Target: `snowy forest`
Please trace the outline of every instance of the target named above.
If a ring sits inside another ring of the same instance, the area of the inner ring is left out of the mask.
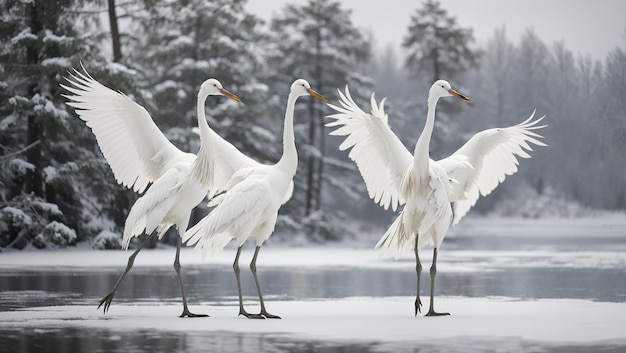
[[[487,198],[481,198],[471,214],[510,217],[570,217],[593,216],[626,210],[626,38],[602,60],[571,52],[562,42],[544,43],[530,26],[521,38],[507,38],[506,27],[496,28],[488,42],[478,46],[470,28],[463,28],[434,0],[414,4],[410,26],[401,35],[404,54],[392,47],[378,46],[371,34],[352,24],[350,10],[333,0],[311,0],[291,3],[266,22],[246,10],[246,0],[162,0],[92,1],[76,0],[42,1],[1,0],[0,41],[0,249],[46,248],[65,247],[88,241],[97,249],[119,249],[125,219],[138,194],[118,185],[89,128],[65,102],[60,84],[72,68],[82,70],[81,65],[96,79],[114,90],[123,92],[147,109],[166,136],[183,151],[198,152],[199,138],[191,129],[197,125],[195,97],[202,81],[214,76],[245,103],[237,105],[218,99],[207,101],[207,121],[216,132],[259,162],[274,163],[280,157],[283,120],[289,85],[296,78],[304,78],[331,103],[337,103],[337,90],[348,86],[362,107],[367,108],[373,91],[378,99],[386,97],[390,125],[411,151],[425,121],[427,92],[434,79],[444,78],[473,101],[469,104],[441,102],[431,148],[433,158],[444,158],[462,145],[470,135],[487,128],[511,126],[523,121],[534,111],[550,126],[540,131],[549,147],[536,147],[530,159],[521,159],[519,171]],[[280,209],[276,241],[287,241],[296,234],[307,241],[324,242],[357,236],[358,229],[372,225],[383,229],[394,216],[369,200],[361,177],[345,151],[338,151],[339,139],[328,135],[324,117],[332,112],[324,103],[306,98],[297,103],[295,117],[299,161],[293,198]],[[191,226],[209,211],[204,201],[193,213]]]

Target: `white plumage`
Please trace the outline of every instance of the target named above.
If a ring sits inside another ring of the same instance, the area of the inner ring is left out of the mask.
[[[297,154],[293,126],[294,109],[297,98],[304,95],[311,95],[322,100],[326,99],[310,88],[308,81],[298,79],[291,86],[285,115],[283,141],[283,153],[279,161],[273,165],[256,164],[236,171],[218,190],[223,192],[210,201],[210,206],[216,206],[208,215],[185,233],[184,238],[188,245],[196,245],[196,251],[202,252],[203,257],[215,251],[221,251],[231,238],[237,238],[238,248],[233,267],[235,271],[239,294],[240,314],[250,318],[280,318],[266,311],[256,271],[256,259],[261,246],[270,236],[274,229],[280,206],[289,199],[293,190],[293,180],[297,167]],[[251,314],[244,310],[243,304],[238,262],[243,244],[250,237],[256,238],[256,249],[250,266],[254,277],[261,305],[261,314]]]
[[[239,98],[224,89],[219,81],[212,79],[205,80],[198,93],[197,109],[201,146],[197,155],[180,151],[159,130],[146,110],[122,93],[116,92],[99,83],[86,72],[82,73],[75,70],[67,79],[69,85],[60,85],[71,93],[64,96],[69,100],[67,104],[75,108],[78,115],[92,130],[103,154],[110,165],[118,182],[139,192],[143,192],[151,182],[151,187],[133,205],[126,220],[122,245],[126,250],[132,238],[141,235],[144,231],[152,237],[154,231],[160,237],[174,224],[180,233],[186,231],[192,209],[203,200],[211,188],[218,187],[214,175],[214,164],[226,159],[232,162],[228,165],[247,163],[248,159],[236,150],[229,149],[230,144],[222,139],[209,128],[205,115],[205,101],[209,95],[223,95],[239,102]],[[100,303],[107,312],[118,286],[132,266],[135,257],[143,247],[145,243],[130,256],[126,269],[110,293]],[[174,265],[180,282],[184,307],[182,316],[197,316],[189,312],[180,274],[179,254],[181,242],[179,238]],[[228,173],[231,169],[226,167],[220,173]],[[218,156],[213,150],[222,152]]]
[[[183,161],[191,162],[195,158],[194,154],[181,152],[164,136],[155,124],[147,111],[124,94],[112,90],[93,79],[87,72],[83,73],[74,70],[67,79],[69,86],[61,84],[63,88],[72,93],[64,95],[68,100],[67,104],[75,108],[78,115],[92,131],[104,156],[111,167],[117,182],[140,193],[144,191],[148,185],[156,180],[176,163]]]
[[[539,146],[547,146],[537,138],[543,138],[533,131],[545,127],[537,124],[545,118],[543,117],[534,120],[535,110],[527,120],[519,124],[504,128],[495,128],[484,130],[476,134],[452,155],[436,162],[445,169],[449,177],[459,182],[451,184],[452,192],[450,201],[455,202],[453,225],[456,225],[460,220],[476,203],[479,197],[489,195],[506,177],[517,172],[519,163],[517,157],[526,158],[532,158],[526,151],[533,151],[529,143]]]
[[[453,96],[466,100],[470,99],[453,90],[448,82],[441,80],[434,82],[429,92],[427,120],[423,131],[416,144],[414,154],[410,153],[388,126],[388,117],[384,110],[384,98],[378,106],[372,94],[370,115],[357,106],[346,87],[345,94],[340,91],[340,106],[328,105],[338,113],[327,116],[332,120],[327,126],[336,128],[330,135],[346,136],[339,149],[350,149],[349,156],[357,165],[372,199],[386,209],[405,205],[403,209],[376,245],[383,253],[397,257],[413,249],[416,257],[418,282],[415,314],[422,310],[419,292],[421,269],[418,250],[427,244],[435,246],[431,274],[431,299],[428,315],[442,315],[434,311],[433,304],[437,252],[452,222],[456,224],[475,204],[479,195],[486,196],[509,175],[517,171],[518,161],[516,157],[531,158],[527,152],[532,150],[529,143],[541,146],[546,145],[537,139],[542,137],[533,131],[545,127],[537,125],[544,117],[534,120],[534,112],[525,122],[506,128],[485,130],[476,134],[454,154],[439,161],[432,161],[429,156],[429,145],[434,125],[436,105],[440,97]],[[454,213],[451,206],[451,202],[455,203]]]

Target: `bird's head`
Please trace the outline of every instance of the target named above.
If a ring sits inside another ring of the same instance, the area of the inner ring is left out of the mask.
[[[454,90],[448,82],[444,80],[437,80],[431,87],[429,92],[429,96],[438,98],[442,97],[453,96],[466,101],[470,101],[470,99]]]
[[[211,78],[203,82],[201,86],[200,90],[197,97],[206,97],[210,95],[222,95],[232,99],[240,103],[240,99],[235,95],[224,89],[221,83],[216,79]]]
[[[297,79],[292,83],[290,90],[291,93],[297,96],[310,95],[314,97],[323,101],[326,101],[326,98],[311,88],[309,82],[303,79]]]

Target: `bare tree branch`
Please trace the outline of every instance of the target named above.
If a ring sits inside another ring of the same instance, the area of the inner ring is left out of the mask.
[[[42,141],[38,140],[25,147],[20,150],[13,152],[3,156],[0,156],[0,161],[11,157],[25,152],[41,143],[41,142]]]

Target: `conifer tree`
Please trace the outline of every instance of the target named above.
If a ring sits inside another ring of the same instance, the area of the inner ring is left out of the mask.
[[[343,89],[347,83],[356,97],[369,96],[373,86],[370,78],[360,74],[360,69],[370,56],[370,44],[365,37],[353,24],[350,18],[351,12],[343,8],[340,2],[329,0],[310,0],[303,4],[289,4],[271,20],[271,29],[274,36],[275,50],[270,61],[275,72],[274,81],[284,86],[289,84],[296,78],[306,78],[314,88],[329,98],[335,97],[337,88]],[[309,99],[305,111],[298,113],[297,123],[307,122],[301,130],[306,132],[299,138],[301,161],[296,178],[296,192],[304,192],[304,198],[298,197],[295,203],[303,209],[303,213],[307,216],[322,208],[323,183],[331,180],[325,180],[327,164],[340,165],[329,161],[327,157],[325,122],[323,117],[327,112],[323,104]]]
[[[456,74],[477,66],[480,52],[472,49],[470,45],[474,41],[472,29],[463,28],[458,25],[455,17],[449,15],[446,10],[442,8],[439,0],[426,0],[422,7],[417,9],[411,20],[407,34],[403,41],[403,45],[408,51],[406,66],[417,76],[424,75],[431,79],[431,83],[439,79],[453,80]]]
[[[0,97],[0,140],[2,147],[0,179],[2,194],[0,214],[0,247],[23,247],[30,244],[40,248],[71,245],[96,231],[93,220],[105,213],[100,202],[106,193],[99,194],[97,190],[105,163],[98,152],[94,141],[83,122],[78,120],[64,103],[59,84],[69,69],[81,62],[102,62],[93,46],[88,43],[89,36],[79,36],[74,29],[79,3],[73,0],[49,1],[19,1],[5,0],[0,2],[2,25],[0,29]]]

